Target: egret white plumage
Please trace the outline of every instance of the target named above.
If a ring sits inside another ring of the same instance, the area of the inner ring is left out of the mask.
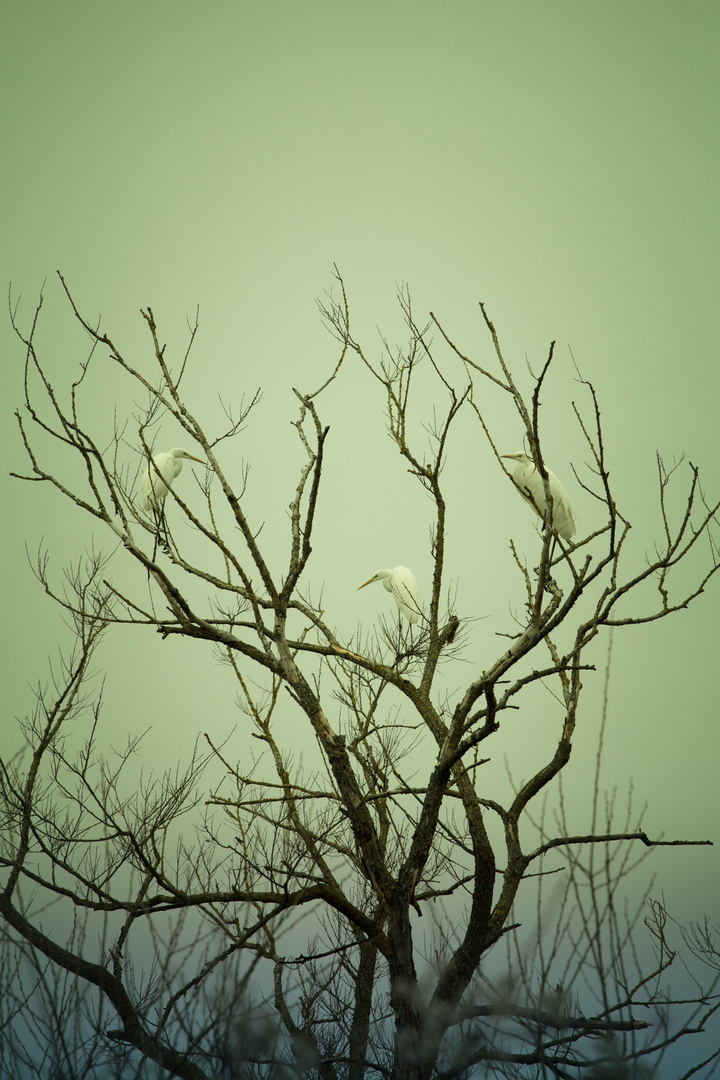
[[[501,455],[516,462],[512,474],[513,481],[522,496],[528,501],[543,520],[549,518],[543,476],[525,452]],[[552,513],[551,522],[552,526],[559,536],[568,541],[573,537],[576,531],[576,511],[563,485],[552,471],[546,468]]]
[[[417,623],[420,613],[420,595],[417,580],[413,574],[407,567],[398,566],[393,569],[382,569],[378,571],[369,580],[359,587],[359,590],[374,582],[382,580],[384,588],[393,595],[399,612],[405,616],[411,624]]]
[[[201,460],[195,457],[182,448],[175,448],[166,452],[160,453],[153,458],[153,464],[148,466],[143,473],[141,485],[143,500],[142,504],[144,510],[148,511],[154,508],[161,511],[170,486],[181,471],[183,466],[183,459],[189,459],[204,464]]]

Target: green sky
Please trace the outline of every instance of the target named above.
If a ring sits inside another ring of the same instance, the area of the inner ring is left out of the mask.
[[[198,304],[201,322],[193,400],[200,414],[217,412],[217,393],[236,401],[263,385],[264,397],[241,449],[252,466],[250,498],[279,554],[286,549],[285,508],[295,473],[292,384],[314,388],[337,355],[315,308],[338,263],[346,282],[358,334],[378,356],[377,326],[399,338],[396,286],[408,282],[419,320],[434,310],[463,349],[492,363],[477,304],[484,300],[518,374],[542,361],[552,339],[558,350],[544,412],[546,458],[570,489],[583,444],[570,407],[578,392],[569,349],[600,395],[612,474],[621,508],[633,523],[632,552],[639,565],[658,532],[655,451],[700,465],[710,494],[718,492],[719,319],[718,121],[720,7],[716,1],[612,0],[385,2],[56,2],[30,0],[5,10],[0,41],[3,212],[0,273],[28,319],[46,277],[42,342],[60,374],[85,352],[53,274],[61,270],[82,310],[132,351],[145,346],[139,308],[151,304],[170,348],[180,348]],[[680,617],[615,637],[605,782],[623,795],[631,781],[649,833],[719,840],[717,795],[719,587]],[[323,405],[330,429],[327,499],[312,579],[338,627],[372,621],[386,594],[354,590],[379,567],[405,563],[428,582],[428,512],[383,435],[384,402],[354,371]],[[518,594],[507,542],[512,535],[532,551],[536,539],[527,510],[496,468],[470,422],[451,451],[451,568],[463,617],[476,617],[471,662],[487,667]],[[165,764],[169,730],[178,745],[208,727],[227,733],[240,722],[224,670],[193,646],[148,643],[121,631],[103,653],[112,739],[148,728],[147,762]],[[44,538],[58,569],[91,536],[79,514],[37,486],[5,477],[3,682],[11,714],[24,711],[63,635],[62,622],[28,570],[25,553]],[[663,852],[652,864],[670,907],[683,919],[712,912],[720,891],[719,847]],[[1,336],[4,472],[24,469],[12,413],[22,396],[21,352],[4,319]],[[579,794],[588,781],[599,720],[600,675],[596,677],[568,786]],[[525,768],[512,731],[507,731],[495,766]],[[112,424],[113,387],[94,390],[98,422]],[[578,489],[571,491],[588,530],[597,526],[593,508]],[[508,420],[505,452],[519,449],[522,433]],[[166,430],[157,448],[176,446],[177,432]],[[171,679],[154,675],[156,654]]]

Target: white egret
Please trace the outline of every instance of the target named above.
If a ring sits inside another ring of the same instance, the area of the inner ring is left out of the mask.
[[[404,566],[398,566],[393,569],[382,569],[375,573],[373,577],[359,587],[358,591],[368,585],[377,581],[382,580],[385,589],[392,593],[399,611],[406,617],[411,624],[417,623],[420,613],[420,595],[417,580],[411,571]]]
[[[516,462],[512,474],[513,481],[522,496],[528,501],[543,520],[547,519],[547,506],[543,476],[525,452],[501,455]],[[563,485],[552,471],[547,468],[548,486],[552,511],[552,526],[559,536],[568,541],[573,537],[576,531],[576,511]]]
[[[188,459],[204,464],[201,460],[195,457],[182,448],[175,448],[157,455],[153,459],[153,463],[146,468],[143,474],[141,485],[143,500],[143,509],[148,511],[154,508],[162,511],[165,498],[171,485],[182,469],[184,459]]]

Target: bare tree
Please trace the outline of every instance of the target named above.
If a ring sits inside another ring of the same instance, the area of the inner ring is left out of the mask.
[[[679,469],[657,464],[663,534],[642,570],[626,573],[624,555],[630,525],[611,493],[597,397],[591,384],[577,376],[586,403],[574,408],[591,465],[578,482],[603,510],[603,527],[573,543],[556,534],[549,514],[539,527],[537,567],[529,567],[512,547],[525,595],[525,617],[498,656],[466,660],[464,688],[449,694],[438,673],[463,652],[466,628],[448,597],[443,473],[458,415],[471,411],[504,471],[493,433],[491,391],[508,400],[551,503],[538,418],[552,347],[526,401],[503,356],[494,327],[480,306],[495,354],[494,371],[461,352],[436,318],[419,327],[406,292],[400,295],[409,341],[374,360],[352,333],[347,297],[340,276],[320,309],[339,344],[338,360],[319,390],[295,390],[300,457],[289,515],[289,555],[281,573],[272,570],[258,522],[246,512],[246,470],[224,449],[248,423],[258,395],[209,433],[180,394],[198,324],[177,366],[169,358],[150,308],[142,312],[152,348],[148,362],[137,366],[66,297],[91,346],[67,392],[58,390],[36,344],[42,297],[27,333],[10,313],[25,350],[25,401],[17,421],[31,467],[24,479],[52,485],[118,543],[128,587],[110,580],[107,558],[91,549],[56,587],[41,553],[36,576],[74,621],[77,647],[27,725],[28,756],[2,764],[4,882],[0,902],[8,942],[47,980],[61,973],[92,992],[95,1006],[80,1005],[94,1034],[93,1054],[109,1053],[120,1074],[128,1055],[182,1078],[247,1075],[384,1076],[407,1080],[459,1076],[479,1067],[506,1076],[618,1076],[708,1021],[718,1006],[712,987],[695,993],[677,1031],[653,1028],[647,1009],[664,1007],[662,979],[670,961],[666,912],[656,904],[649,921],[659,951],[647,968],[630,943],[637,915],[622,923],[615,900],[636,848],[709,841],[652,839],[631,814],[619,829],[596,812],[589,832],[569,825],[564,811],[552,828],[533,812],[570,760],[589,646],[600,634],[669,617],[699,596],[720,567],[714,530],[720,503],[707,501],[692,464],[680,514],[672,513],[667,495]],[[319,401],[353,356],[380,392],[396,451],[433,503],[433,577],[429,603],[414,628],[389,616],[376,632],[342,637],[304,590],[314,533],[324,525],[319,503],[327,436]],[[253,750],[240,754],[206,735],[187,764],[139,784],[125,782],[134,744],[116,761],[99,750],[98,703],[84,690],[96,642],[120,624],[156,630],[170,651],[177,636],[213,643],[236,681]],[[551,687],[562,711],[555,746],[505,805],[483,795],[483,750],[537,685]],[[208,462],[200,493],[177,482],[168,491],[164,512],[142,509],[136,480],[141,469],[153,470],[153,429],[164,418],[180,426],[194,455]],[[553,943],[546,954],[521,950],[514,912],[522,883],[563,874],[565,883]],[[128,444],[129,416],[118,421],[113,436],[94,430],[80,403],[89,379],[111,365],[144,399]],[[65,937],[47,927],[47,905],[76,912],[83,930]],[[419,432],[413,404],[419,379],[432,381],[435,409]],[[290,713],[304,724],[309,756],[299,763],[281,722]],[[707,927],[686,940],[712,969],[717,956]],[[682,562],[697,574],[689,588],[675,592],[675,569]],[[262,1009],[253,1020],[250,989],[274,1010],[273,1032]],[[83,716],[89,732],[78,747],[64,733]],[[66,450],[67,469],[48,464],[48,445]],[[490,951],[503,940],[507,947],[504,980]],[[579,992],[590,971],[599,987],[593,1001]],[[178,538],[181,519],[193,526],[193,543]]]

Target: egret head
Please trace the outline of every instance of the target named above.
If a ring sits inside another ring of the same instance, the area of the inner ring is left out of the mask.
[[[182,448],[174,448],[167,452],[170,456],[176,459],[189,459],[202,464],[206,464],[202,460],[194,456]]]
[[[370,579],[358,587],[358,591],[368,585],[380,580],[384,581],[385,588],[389,590],[391,589],[390,577],[393,571],[389,570],[380,570],[373,575]]]

